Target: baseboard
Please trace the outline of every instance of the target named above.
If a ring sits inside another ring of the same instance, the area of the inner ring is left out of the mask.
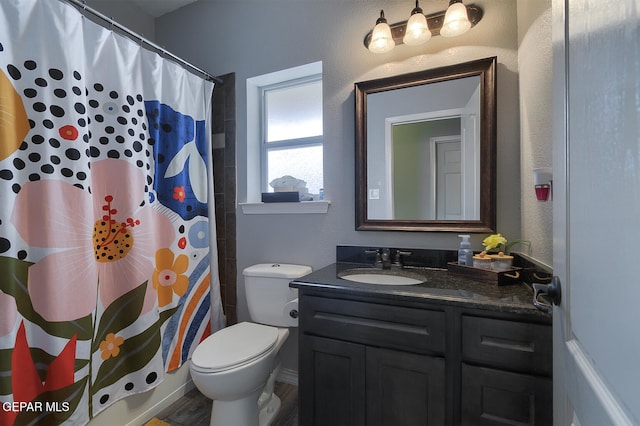
[[[148,421],[180,399],[195,387],[195,385],[190,379],[186,382],[175,389],[175,390],[153,405],[148,408],[134,419],[128,422],[126,426],[136,426],[144,424]]]
[[[276,381],[278,381],[282,382],[296,386],[298,386],[298,372],[297,370],[287,369],[283,369],[285,368],[281,369],[276,379]]]

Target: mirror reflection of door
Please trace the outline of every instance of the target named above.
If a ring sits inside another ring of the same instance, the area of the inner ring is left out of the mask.
[[[435,201],[435,208],[436,212],[435,217],[438,220],[460,220],[464,218],[463,180],[464,170],[462,163],[462,157],[460,135],[454,136],[431,138],[430,144],[434,152],[433,158],[435,162],[429,167],[436,173],[434,189]]]
[[[442,143],[446,141],[451,141],[451,135],[455,135],[454,140],[458,142],[458,150],[460,150],[460,136],[461,121],[459,115],[424,120],[403,122],[401,117],[393,117],[396,123],[392,127],[392,142],[390,175],[391,185],[392,217],[401,220],[414,219],[427,220],[442,219],[437,214],[438,198],[441,202],[447,198],[446,194],[438,194],[437,151],[435,147],[435,141]],[[446,115],[452,115],[449,110]],[[461,195],[461,188],[457,196]],[[449,198],[453,201],[453,194]]]

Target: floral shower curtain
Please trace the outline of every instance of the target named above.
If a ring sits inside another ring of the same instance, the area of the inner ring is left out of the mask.
[[[217,267],[213,210],[210,205],[212,180],[209,118],[213,85],[130,40],[89,21],[68,3],[51,0],[2,0],[0,7],[0,424],[84,424],[118,399],[150,389],[162,381],[164,373],[182,365],[205,336],[223,326]]]

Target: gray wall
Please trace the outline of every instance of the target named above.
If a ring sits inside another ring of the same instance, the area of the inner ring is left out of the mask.
[[[98,11],[107,17],[113,19],[120,24],[142,36],[151,42],[155,42],[155,19],[133,4],[122,0],[87,0],[86,4],[90,7]],[[100,20],[94,19],[97,22],[104,25]]]

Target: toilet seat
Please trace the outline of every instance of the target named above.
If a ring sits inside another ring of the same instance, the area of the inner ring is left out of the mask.
[[[234,368],[250,362],[260,357],[275,346],[278,338],[278,328],[249,322],[243,322],[220,330],[208,337],[198,345],[192,356],[191,367],[199,371],[207,373],[214,373]]]

